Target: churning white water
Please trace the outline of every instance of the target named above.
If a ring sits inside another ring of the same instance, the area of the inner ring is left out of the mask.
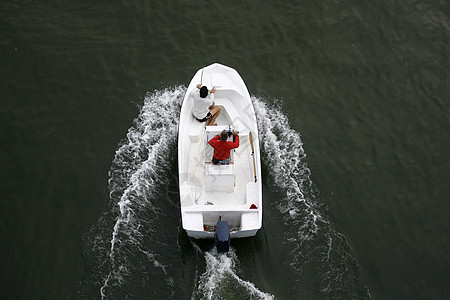
[[[128,275],[133,271],[129,269],[128,259],[123,259],[128,254],[124,245],[131,245],[136,249],[145,254],[151,264],[155,267],[160,268],[166,277],[166,283],[173,286],[173,280],[166,270],[165,265],[158,260],[160,253],[153,253],[142,241],[144,228],[152,230],[152,226],[157,220],[159,208],[154,202],[152,196],[157,193],[156,189],[167,180],[168,174],[167,165],[169,146],[176,140],[178,119],[182,101],[185,91],[184,87],[177,87],[172,89],[154,92],[146,97],[139,116],[135,121],[134,127],[129,129],[126,139],[116,152],[111,170],[109,183],[111,199],[117,202],[119,209],[116,222],[112,230],[111,246],[109,250],[110,270],[100,290],[102,297],[106,296],[105,292],[109,285],[120,285],[124,280],[123,276]]]
[[[110,191],[112,224],[108,229],[102,223],[93,243],[98,253],[101,282],[100,293],[103,298],[128,297],[149,297],[157,289],[160,297],[165,290],[164,297],[175,298],[182,296],[179,288],[181,255],[186,252],[186,244],[182,241],[188,239],[180,228],[176,163],[176,150],[179,114],[186,88],[179,86],[149,93],[145,99],[139,115],[116,151],[110,172],[109,187]],[[284,254],[285,259],[279,262],[292,270],[292,285],[309,285],[305,274],[315,272],[321,273],[320,280],[312,279],[316,289],[325,297],[335,297],[344,288],[348,290],[349,283],[356,286],[354,294],[345,291],[347,295],[360,296],[369,294],[360,288],[358,268],[342,235],[335,231],[326,217],[326,211],[313,184],[299,133],[290,128],[288,119],[279,108],[270,106],[262,99],[253,96],[252,101],[255,108],[262,151],[263,167],[268,171],[262,183],[279,195],[276,201],[264,198],[264,214],[275,212],[282,216],[278,225],[284,241],[281,245],[264,245]],[[192,240],[189,247],[194,248],[194,256],[202,256],[204,261],[195,266],[191,298],[211,299],[244,296],[249,299],[273,299],[277,295],[263,286],[257,286],[245,278],[252,271],[241,265],[234,247],[228,254],[218,254],[215,249],[205,252]],[[101,240],[105,241],[105,231],[109,233],[108,248],[100,248]]]
[[[229,253],[220,253],[214,248],[208,252],[204,252],[197,246],[193,244],[197,251],[205,256],[206,268],[204,273],[197,278],[196,287],[191,298],[214,299],[221,299],[225,294],[229,297],[235,298],[258,299],[274,299],[273,295],[261,291],[251,282],[241,279],[236,270],[237,266],[239,263],[235,250],[231,247]]]

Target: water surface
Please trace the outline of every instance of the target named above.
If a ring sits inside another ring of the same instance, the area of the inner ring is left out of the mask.
[[[6,298],[148,298],[156,296],[164,298],[272,298],[280,299],[371,298],[379,299],[448,298],[449,247],[448,210],[444,201],[449,191],[447,176],[449,168],[448,45],[449,35],[448,4],[443,1],[390,1],[372,4],[343,1],[246,2],[229,4],[217,1],[195,2],[114,1],[107,4],[63,1],[1,3],[1,67],[2,220],[2,294]],[[232,252],[226,256],[217,255],[209,244],[190,240],[180,228],[177,185],[176,142],[178,113],[185,88],[196,70],[215,61],[237,68],[252,95],[262,136],[264,191],[264,228],[255,238],[234,242]]]

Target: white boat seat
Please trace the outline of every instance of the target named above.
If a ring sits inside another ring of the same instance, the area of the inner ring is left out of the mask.
[[[229,192],[233,192],[235,183],[235,164],[223,165],[215,165],[211,163],[207,163],[205,167],[206,171],[205,174],[205,191]]]
[[[198,143],[200,140],[201,135],[203,130],[204,130],[205,126],[206,123],[203,123],[196,120],[193,121],[195,122],[192,122],[190,127],[188,131],[188,135],[192,143]],[[194,118],[193,115],[192,118]]]

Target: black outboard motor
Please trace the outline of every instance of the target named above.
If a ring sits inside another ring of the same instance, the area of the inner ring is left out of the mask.
[[[228,222],[224,221],[218,221],[216,227],[215,235],[215,239],[216,247],[218,252],[227,252],[229,251],[230,243],[230,237],[229,226]]]

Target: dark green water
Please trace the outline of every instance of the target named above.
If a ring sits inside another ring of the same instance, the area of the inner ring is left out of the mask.
[[[278,299],[447,299],[449,295],[449,212],[446,200],[449,193],[449,107],[448,102],[449,4],[443,1],[385,1],[378,3],[357,3],[350,1],[238,2],[193,2],[115,1],[103,4],[86,1],[4,1],[0,4],[1,56],[1,115],[2,275],[1,294],[3,298],[74,299],[101,298],[101,290],[107,299],[221,297],[230,299],[274,297]],[[216,61],[237,69],[252,93],[264,142],[264,228],[255,238],[235,242],[230,257],[216,257],[208,243],[191,242],[180,228],[177,202],[176,132],[177,114],[184,89],[197,69]],[[114,228],[121,216],[117,203],[124,198],[133,202],[132,211],[141,228],[129,223]],[[208,279],[217,275],[208,268],[229,264],[220,284],[212,286]],[[143,170],[142,181],[128,194],[135,171]],[[155,165],[142,169],[139,163],[156,152]],[[110,250],[114,232],[122,243]],[[145,135],[147,128],[153,128],[156,135]],[[134,137],[138,139],[139,150],[133,148]]]

